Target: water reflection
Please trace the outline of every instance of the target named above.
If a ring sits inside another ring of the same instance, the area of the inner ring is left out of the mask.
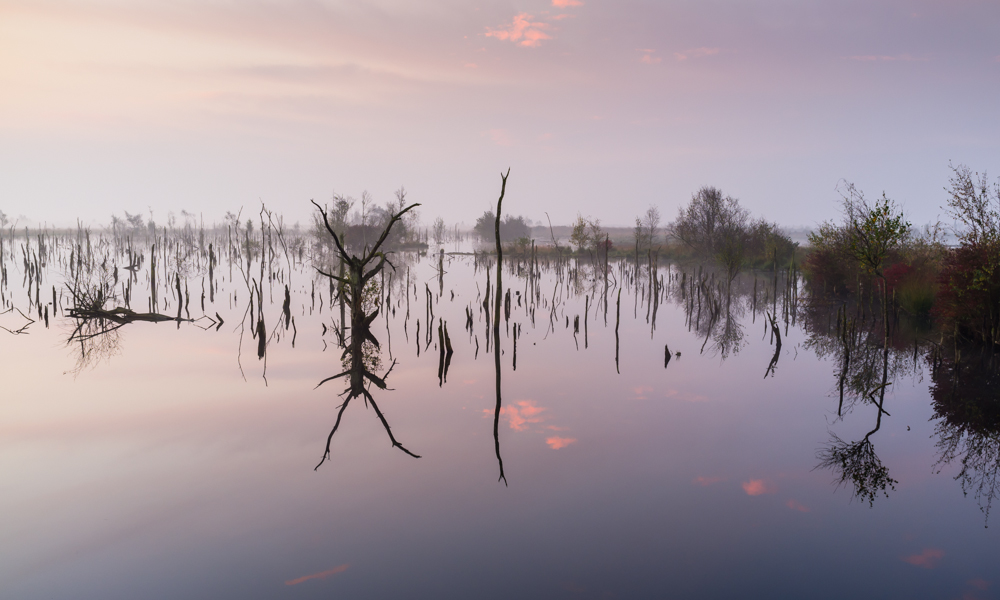
[[[972,493],[988,521],[991,505],[1000,487],[998,476],[1000,472],[1000,361],[996,354],[983,349],[956,348],[954,352],[939,352],[934,357],[931,388],[940,467],[956,461],[961,466],[956,478],[965,494]]]
[[[833,359],[836,384],[839,397],[837,413],[839,418],[852,411],[860,404],[873,406],[875,414],[875,426],[859,441],[845,441],[831,430],[829,443],[816,454],[819,461],[817,468],[829,469],[835,473],[838,485],[851,486],[854,496],[872,505],[880,494],[888,497],[888,491],[894,489],[897,481],[890,476],[888,467],[878,457],[871,439],[881,428],[883,415],[890,416],[884,407],[886,391],[896,378],[914,369],[890,344],[890,328],[881,319],[867,318],[860,305],[855,307],[855,314],[851,317],[847,305],[836,306],[836,326],[831,331],[829,324],[834,305],[815,298],[807,317],[810,336],[806,344],[820,356],[827,356]]]
[[[766,379],[769,375],[774,376],[777,365],[780,355],[782,343],[780,329],[777,324],[774,315],[769,313],[765,313],[769,326],[770,324],[771,333],[775,346],[775,351],[765,372],[764,378]]]
[[[14,306],[10,286],[0,293],[6,308],[1,325],[11,333],[26,333],[28,326],[61,312],[73,325],[66,339],[77,353],[77,372],[121,351],[121,327],[136,322],[176,322],[220,329],[223,318],[208,305],[215,301],[241,334],[236,362],[240,362],[245,330],[265,374],[272,343],[288,336],[294,348],[297,334],[296,313],[328,312],[321,339],[343,349],[340,372],[320,384],[344,377],[348,382],[320,464],[329,458],[332,439],[351,400],[360,396],[372,404],[394,447],[416,456],[396,440],[370,388],[384,389],[394,366],[390,318],[405,309],[402,328],[411,352],[410,293],[418,316],[421,300],[425,310],[415,324],[418,357],[437,343],[437,384],[443,388],[459,367],[453,356],[462,336],[451,339],[447,320],[457,323],[442,300],[462,298],[470,355],[477,360],[481,339],[487,353],[492,350],[495,374],[494,441],[500,480],[507,482],[500,450],[500,417],[504,414],[502,360],[507,355],[513,371],[531,371],[523,360],[531,345],[566,333],[570,351],[590,352],[593,335],[603,369],[610,370],[610,347],[613,328],[616,372],[629,374],[630,352],[637,344],[626,310],[630,293],[634,302],[633,324],[647,323],[640,337],[662,335],[665,304],[676,304],[701,353],[729,361],[757,342],[752,333],[758,317],[768,346],[754,356],[766,379],[779,378],[790,370],[788,331],[800,318],[807,337],[805,346],[829,361],[838,422],[852,412],[870,421],[857,441],[832,434],[820,452],[820,466],[834,471],[838,483],[852,487],[855,495],[870,502],[892,489],[895,481],[876,452],[883,419],[893,412],[885,394],[901,378],[918,372],[917,360],[926,350],[925,334],[915,335],[894,323],[888,335],[871,303],[799,297],[796,272],[750,272],[730,282],[709,267],[695,264],[660,264],[655,252],[634,261],[609,261],[607,252],[577,257],[501,247],[493,255],[477,254],[468,263],[437,248],[426,265],[436,288],[392,266],[380,245],[363,246],[376,236],[357,236],[358,246],[344,246],[329,231],[325,242],[299,235],[287,239],[280,223],[263,207],[256,227],[235,217],[228,227],[209,234],[155,230],[140,237],[91,235],[83,229],[74,235],[25,237],[20,300],[29,299],[26,311]],[[932,391],[938,418],[940,464],[961,464],[960,483],[988,513],[997,486],[998,440],[991,372],[939,351],[927,357],[934,373]],[[48,273],[46,265],[65,269],[66,290],[53,286],[51,303],[39,290]],[[324,276],[296,289],[289,279],[307,265],[316,265]],[[679,345],[662,339],[664,367],[678,374]],[[448,273],[454,263],[455,273],[468,266],[475,274],[476,286]],[[7,286],[7,265],[13,266],[10,240],[4,240],[3,285]],[[221,292],[218,280],[228,267],[233,288]],[[133,291],[149,285],[148,311],[145,299],[133,301]],[[376,335],[372,324],[380,315],[386,319],[384,334]],[[548,446],[562,448],[571,442],[556,435]],[[541,338],[522,339],[522,324]],[[190,304],[197,306],[200,277],[202,318]],[[411,253],[400,259],[419,262],[421,254]],[[612,324],[608,314],[612,300],[616,305]],[[300,306],[295,303],[302,293],[309,299]],[[435,377],[432,364],[424,376]]]
[[[331,224],[325,208],[313,202],[322,216],[323,222],[337,248],[343,275],[334,275],[316,267],[321,274],[340,284],[342,297],[350,303],[351,330],[349,343],[345,347],[342,356],[343,372],[323,379],[317,386],[342,377],[347,377],[348,386],[344,393],[346,397],[339,409],[335,423],[327,439],[325,450],[316,470],[330,457],[332,439],[351,400],[361,396],[371,405],[383,426],[393,446],[413,457],[420,458],[396,440],[386,419],[368,388],[370,383],[383,390],[388,389],[385,381],[395,365],[395,360],[381,377],[374,372],[381,368],[381,346],[370,328],[381,309],[381,287],[374,279],[389,262],[385,253],[380,250],[394,224],[420,204],[412,204],[391,215],[380,237],[370,248],[366,244],[359,255],[348,253]]]
[[[0,312],[0,316],[11,315],[12,317],[16,315],[20,317],[19,319],[15,317],[8,323],[9,327],[5,325],[0,325],[0,328],[12,335],[21,335],[26,334],[28,329],[35,321],[25,314],[18,308],[12,306]]]
[[[502,284],[503,262],[503,251],[500,234],[500,225],[502,201],[504,197],[507,179],[509,172],[509,168],[507,173],[502,175],[502,183],[500,195],[498,200],[495,221],[495,238],[497,255],[496,266],[496,285],[494,293],[493,330],[493,346],[495,373],[496,399],[493,430],[495,443],[495,450],[499,468],[499,479],[507,485],[500,448],[499,433],[499,421],[502,409],[501,372],[500,326],[501,302],[501,294],[504,289]],[[509,320],[509,289],[507,295],[507,317]]]
[[[117,294],[118,270],[109,271],[107,257],[100,263],[80,263],[74,271],[72,280],[67,284],[71,305],[66,314],[74,323],[65,343],[70,346],[79,345],[79,352],[73,372],[78,374],[87,368],[94,366],[120,352],[120,328],[138,322],[158,323],[172,321],[177,323],[179,328],[182,322],[195,322],[190,318],[181,317],[182,302],[178,301],[178,313],[176,317],[153,312],[138,313],[123,305],[123,299]],[[127,299],[131,288],[122,286]],[[177,282],[178,298],[184,298],[180,294],[179,276]],[[214,321],[205,316],[214,325]]]

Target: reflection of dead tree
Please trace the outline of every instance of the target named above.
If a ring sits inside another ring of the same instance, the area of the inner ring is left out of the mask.
[[[443,319],[439,321],[438,328],[439,346],[440,350],[439,355],[439,367],[438,372],[439,386],[440,388],[447,379],[447,375],[454,352],[449,334],[448,334],[446,322]]]
[[[493,346],[495,367],[496,389],[496,400],[494,420],[494,429],[495,449],[500,472],[498,481],[502,479],[507,485],[500,451],[499,432],[499,420],[502,406],[501,393],[500,325],[502,285],[502,248],[500,234],[501,205],[504,197],[507,178],[509,174],[509,168],[507,173],[502,175],[502,184],[501,191],[498,201],[495,222],[495,237],[497,253],[496,278],[496,289],[494,293],[493,336]]]
[[[0,313],[0,315],[10,313],[15,311],[25,319],[25,323],[17,329],[9,329],[0,325],[0,329],[2,329],[13,335],[18,335],[27,334],[27,328],[36,321],[26,315],[19,309],[15,307],[11,307]]]
[[[413,204],[392,215],[379,238],[370,249],[366,244],[361,256],[351,255],[345,250],[340,238],[331,225],[325,208],[313,201],[322,216],[325,227],[333,239],[341,262],[347,270],[341,277],[317,269],[320,273],[343,286],[343,294],[351,306],[351,328],[350,343],[345,349],[343,356],[345,371],[322,380],[317,386],[340,377],[349,377],[349,384],[344,393],[346,398],[340,408],[335,424],[328,437],[324,454],[316,469],[330,456],[330,446],[333,436],[338,428],[343,414],[352,399],[361,396],[372,406],[385,429],[393,446],[414,457],[419,458],[396,440],[387,421],[368,389],[370,383],[381,389],[387,389],[385,381],[395,364],[382,376],[375,375],[368,367],[374,368],[376,363],[373,357],[380,344],[371,331],[371,325],[380,312],[376,301],[370,314],[371,294],[366,299],[366,287],[387,263],[391,266],[381,248],[394,224],[406,213],[420,204]]]
[[[616,305],[616,320],[615,331],[616,349],[615,353],[616,373],[620,374],[619,362],[620,346],[619,330],[620,324],[620,302],[621,290],[619,287]]]
[[[782,344],[781,340],[780,329],[777,325],[775,317],[769,313],[765,313],[770,325],[772,334],[776,342],[774,354],[766,371],[764,378],[766,379],[768,375],[773,375],[779,358]]]
[[[108,304],[116,304],[118,300],[107,281],[102,281],[94,285],[83,285],[77,280],[73,286],[67,286],[72,297],[73,305],[66,314],[76,322],[67,339],[67,345],[80,344],[80,354],[75,370],[78,374],[85,368],[119,352],[120,343],[119,328],[134,322],[159,322],[172,321],[178,323],[192,320],[155,313],[136,313],[130,309],[121,307],[105,308]]]
[[[855,496],[868,501],[871,506],[880,491],[888,498],[887,487],[893,489],[897,481],[889,477],[888,468],[882,464],[870,441],[870,436],[879,430],[878,426],[860,441],[847,443],[831,432],[831,441],[828,447],[822,450],[818,455],[820,462],[817,468],[831,469],[839,474],[838,485],[845,485],[849,482],[853,485]]]

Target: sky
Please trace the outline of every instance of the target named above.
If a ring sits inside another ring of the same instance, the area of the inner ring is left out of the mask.
[[[403,185],[410,201],[420,202],[423,222],[473,223],[499,196],[500,173],[511,168],[503,211],[564,225],[580,214],[625,227],[653,204],[669,221],[701,186],[716,186],[755,213],[787,226],[810,226],[839,216],[839,188],[851,181],[871,198],[883,194],[899,202],[915,225],[942,218],[951,163],[1000,176],[1000,3],[995,0],[838,1],[786,0],[597,1],[585,0],[458,1],[222,0],[0,0],[0,211],[32,222],[106,224],[115,215],[142,213],[163,224],[171,211],[201,214],[206,223],[220,221],[227,211],[255,214],[263,203],[292,222],[310,219],[311,200],[328,201],[335,192],[358,198],[365,189],[381,204]]]

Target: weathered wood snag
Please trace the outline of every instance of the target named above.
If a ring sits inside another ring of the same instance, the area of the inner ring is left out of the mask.
[[[381,377],[369,370],[366,361],[373,362],[366,352],[372,354],[381,346],[371,330],[371,325],[379,313],[378,302],[374,303],[371,314],[367,312],[365,290],[373,278],[378,275],[386,264],[392,265],[381,248],[387,238],[392,227],[406,213],[420,204],[412,204],[393,214],[377,241],[370,248],[365,245],[360,256],[350,254],[330,224],[326,210],[313,200],[322,217],[324,225],[334,241],[341,265],[341,275],[334,275],[317,268],[318,272],[341,285],[341,297],[350,304],[351,320],[350,340],[342,356],[346,370],[321,381],[317,386],[340,377],[348,377],[349,384],[344,393],[346,398],[340,407],[335,424],[328,437],[323,456],[316,469],[329,457],[332,438],[338,428],[345,410],[352,399],[362,395],[370,403],[384,427],[393,446],[416,458],[420,458],[396,440],[387,421],[368,389],[368,385],[373,384],[380,389],[387,389],[385,380],[396,362]]]

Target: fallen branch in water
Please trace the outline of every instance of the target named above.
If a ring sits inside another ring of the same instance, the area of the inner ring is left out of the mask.
[[[136,313],[130,309],[118,307],[110,310],[95,308],[71,308],[68,314],[71,318],[80,319],[105,319],[123,325],[135,322],[163,322],[167,321],[182,322],[193,322],[193,319],[187,318],[174,317],[157,313]]]

